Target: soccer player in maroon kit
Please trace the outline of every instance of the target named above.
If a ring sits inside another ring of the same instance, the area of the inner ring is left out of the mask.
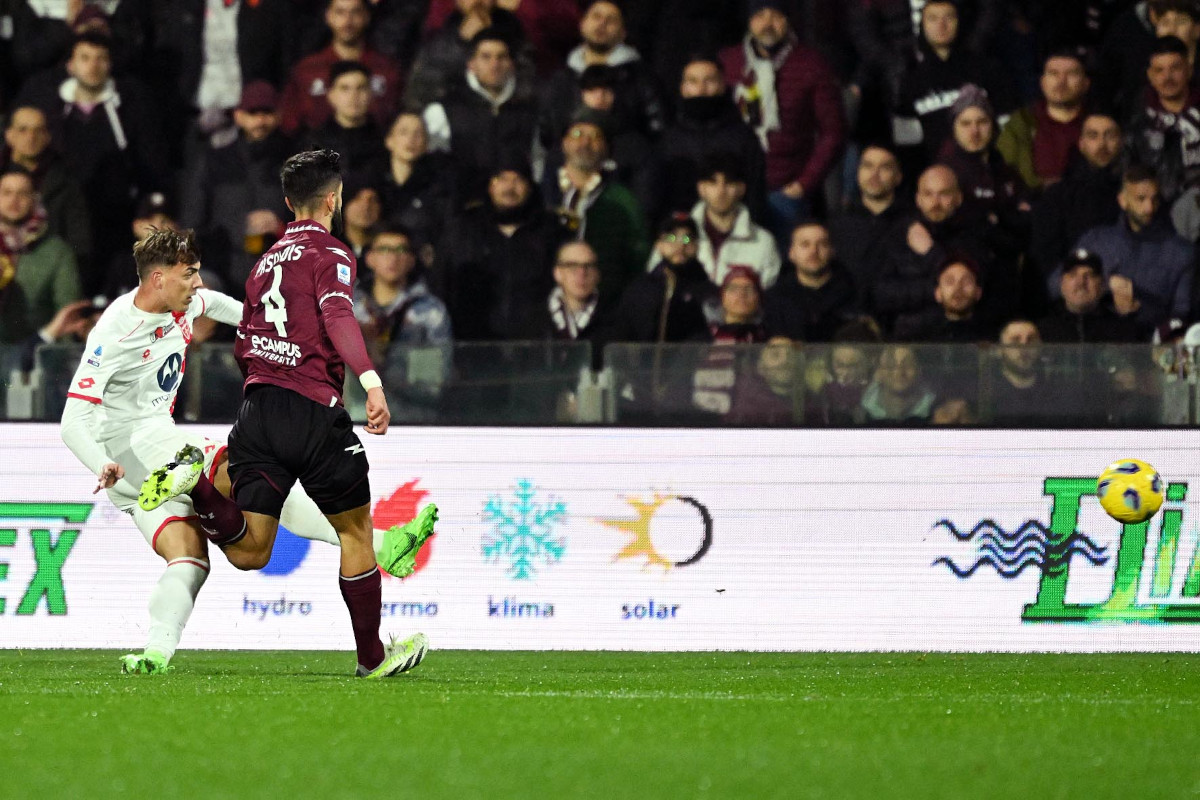
[[[189,491],[206,535],[241,569],[258,569],[269,561],[284,500],[297,478],[337,533],[341,542],[340,589],[350,615],[358,657],[358,676],[385,677],[412,669],[424,658],[428,644],[423,633],[386,646],[380,641],[381,579],[373,546],[367,457],[341,400],[347,364],[357,375],[366,392],[367,432],[383,436],[391,417],[378,374],[374,371],[353,311],[352,293],[357,267],[355,257],[330,233],[342,224],[342,183],[337,152],[321,150],[300,153],[288,159],[280,173],[285,199],[295,218],[278,242],[261,257],[249,278],[234,352],[245,375],[244,399],[227,442],[232,499],[224,498],[203,475],[185,473],[170,492]],[[188,469],[177,462],[163,469]]]

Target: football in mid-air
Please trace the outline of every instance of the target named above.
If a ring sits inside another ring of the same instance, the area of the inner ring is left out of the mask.
[[[1160,508],[1164,499],[1164,484],[1156,469],[1146,462],[1135,459],[1123,459],[1110,464],[1098,478],[1097,492],[1101,505],[1110,516],[1123,523],[1137,523],[1150,519]]]

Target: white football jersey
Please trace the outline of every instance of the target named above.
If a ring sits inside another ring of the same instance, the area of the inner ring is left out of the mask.
[[[149,313],[139,309],[133,304],[134,291],[119,297],[105,310],[87,339],[86,348],[66,396],[96,404],[98,428],[94,433],[96,442],[106,443],[136,427],[150,427],[157,423],[172,424],[172,411],[186,365],[186,349],[192,338],[192,320],[204,313],[213,296],[207,290],[199,290],[185,312]]]

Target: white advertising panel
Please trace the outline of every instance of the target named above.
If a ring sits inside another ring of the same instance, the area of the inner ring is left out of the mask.
[[[1200,431],[823,431],[397,428],[382,438],[361,434],[370,458],[376,526],[406,521],[423,502],[437,502],[443,517],[412,578],[384,580],[384,633],[424,630],[440,648],[701,650],[1200,651],[1200,512],[1187,488],[1200,478]],[[93,490],[95,481],[61,444],[55,425],[0,425],[0,647],[140,647],[147,632],[146,602],[163,566],[127,518]],[[336,548],[281,532],[271,564],[261,572],[238,572],[214,549],[212,571],[181,644],[187,648],[352,649],[348,616],[338,592]],[[1148,524],[1123,527],[1103,514],[1092,492],[1100,469],[1122,456],[1149,460],[1172,486],[1163,511]],[[225,428],[205,426],[204,435],[223,439]]]

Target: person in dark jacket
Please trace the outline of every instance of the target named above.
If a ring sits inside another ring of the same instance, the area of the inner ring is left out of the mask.
[[[884,248],[889,233],[903,216],[911,212],[911,204],[901,199],[897,192],[903,177],[896,154],[888,147],[874,142],[864,147],[860,155],[856,172],[858,196],[845,211],[831,216],[828,226],[831,241],[839,262],[845,266],[855,284],[858,308],[870,311],[870,289],[885,258]]]
[[[114,78],[111,74],[110,41],[101,35],[85,34],[77,37],[65,69],[54,69],[29,78],[16,104],[36,106],[45,115],[52,137],[81,186],[90,211],[94,265],[106,265],[115,253],[125,248],[128,227],[132,218],[134,196],[158,190],[169,181],[166,147],[158,125],[159,116],[150,104],[141,84],[131,78]],[[105,282],[94,268],[85,277],[85,294]]]
[[[857,317],[857,291],[847,270],[835,259],[828,229],[818,222],[800,224],[793,232],[788,258],[794,269],[782,271],[775,285],[767,291],[764,301],[766,329],[773,336],[783,336],[793,340],[809,342],[831,342],[835,332],[847,322]]]
[[[203,250],[205,268],[221,275],[230,294],[240,297],[250,270],[259,257],[274,243],[290,214],[279,193],[279,171],[283,163],[294,151],[293,143],[279,131],[278,95],[270,83],[259,81],[245,86],[238,108],[234,112],[235,129],[212,137],[193,165],[186,170],[180,220],[184,227],[195,229]]]
[[[655,247],[662,259],[653,270],[638,277],[626,288],[615,311],[611,325],[603,334],[603,340],[614,342],[668,342],[703,341],[708,335],[704,305],[718,293],[704,268],[696,259],[698,232],[695,222],[685,213],[677,212],[668,216],[660,227]]]
[[[446,219],[454,207],[454,179],[451,158],[445,154],[428,152],[428,136],[422,117],[414,112],[402,112],[393,123],[384,142],[390,157],[380,188],[382,204],[389,221],[402,226],[411,233],[419,262],[427,268],[433,266],[434,246],[438,241]]]
[[[1039,321],[1037,326],[1043,341],[1050,343],[1132,343],[1149,341],[1151,331],[1138,323],[1133,315],[1119,315],[1106,295],[1102,260],[1098,255],[1079,249],[1070,254],[1062,264],[1060,284],[1061,297],[1054,305],[1050,314]]]
[[[301,144],[310,149],[329,149],[340,153],[343,173],[381,171],[387,157],[382,130],[371,115],[370,71],[358,61],[336,62],[330,69],[326,99],[333,113],[322,126],[301,136]]]
[[[680,83],[676,116],[658,143],[658,152],[666,182],[662,204],[669,209],[690,208],[697,202],[696,185],[700,166],[716,154],[733,154],[743,166],[747,187],[744,201],[755,220],[761,224],[764,220],[766,201],[764,151],[758,138],[742,118],[733,102],[718,58],[694,57],[685,65]]]
[[[1102,260],[1115,307],[1119,314],[1135,314],[1140,324],[1154,327],[1173,320],[1190,319],[1195,267],[1194,249],[1191,243],[1178,236],[1169,222],[1159,217],[1160,199],[1156,174],[1144,166],[1133,165],[1126,170],[1118,200],[1123,213],[1115,224],[1091,229],[1082,236],[1076,247],[1098,254]],[[1052,297],[1057,298],[1061,283],[1060,268],[1050,275],[1048,288]]]
[[[552,76],[544,87],[539,125],[544,143],[550,147],[565,133],[581,100],[579,78],[589,65],[606,65],[614,70],[617,86],[615,93],[621,105],[617,110],[620,115],[653,141],[664,131],[667,115],[660,88],[638,51],[625,42],[626,32],[623,9],[613,0],[586,0],[579,28],[582,43],[568,54],[566,65]]]
[[[449,15],[439,29],[427,38],[418,51],[404,94],[404,106],[407,110],[420,111],[430,104],[443,99],[450,88],[459,81],[466,68],[470,52],[470,44],[475,35],[487,28],[497,29],[508,43],[510,50],[518,64],[517,74],[526,74],[520,65],[526,61],[527,39],[521,23],[514,13],[498,7],[496,0],[456,0],[456,10]]]
[[[1064,179],[1048,188],[1034,204],[1032,213],[1030,255],[1033,264],[1042,275],[1048,275],[1071,250],[1082,235],[1090,228],[1113,224],[1121,212],[1117,200],[1121,182],[1121,130],[1117,121],[1106,113],[1094,112],[1086,115],[1075,155]]]
[[[903,218],[890,234],[885,248],[886,258],[872,288],[872,307],[888,330],[916,324],[914,317],[936,309],[933,292],[939,268],[951,253],[964,253],[983,269],[982,281],[986,293],[991,256],[983,242],[962,224],[958,211],[962,204],[962,194],[954,173],[948,166],[936,165],[924,171],[918,181],[915,212]]]
[[[1187,189],[1200,181],[1200,86],[1194,87],[1190,84],[1191,69],[1188,63],[1186,46],[1177,37],[1159,37],[1150,55],[1146,72],[1150,87],[1144,93],[1144,101],[1125,129],[1130,162],[1152,167],[1158,175],[1160,195],[1169,206]]]
[[[368,113],[379,128],[388,124],[398,109],[403,79],[399,65],[368,46],[367,36],[372,4],[366,0],[329,0],[325,5],[324,21],[333,39],[325,49],[301,59],[292,69],[280,101],[281,127],[285,134],[293,136],[305,129],[318,130],[333,116],[332,104],[326,102],[326,93],[334,86],[330,74],[340,62],[351,61],[361,64],[367,76],[368,90]]]
[[[553,284],[552,267],[557,250],[565,237],[556,217],[545,209],[533,183],[528,164],[515,159],[497,166],[488,185],[488,201],[465,211],[448,222],[436,253],[432,288],[448,307],[456,338],[461,341],[489,341],[540,338],[544,335],[538,321],[544,318],[544,303]]]
[[[490,28],[482,30],[472,39],[467,67],[461,79],[450,87],[442,100],[428,105],[423,115],[432,151],[452,153],[456,166],[458,196],[465,202],[484,197],[487,180],[500,160],[511,155],[529,160],[531,154],[537,121],[537,111],[534,102],[519,89],[514,63],[507,40],[498,29]]]
[[[968,257],[952,255],[945,262],[939,271],[933,295],[937,308],[905,325],[898,325],[892,338],[897,341],[941,343],[977,343],[991,340],[995,335],[995,330],[980,313],[979,306],[983,293],[978,277],[978,268]]]
[[[937,156],[938,152],[951,133],[951,119],[948,111],[968,83],[984,88],[996,113],[1005,118],[1016,106],[1009,82],[996,65],[985,57],[970,51],[959,42],[959,22],[956,4],[950,0],[935,0],[924,5],[921,12],[921,32],[909,70],[902,84],[893,122],[893,137],[901,152],[902,162],[910,173]]]

